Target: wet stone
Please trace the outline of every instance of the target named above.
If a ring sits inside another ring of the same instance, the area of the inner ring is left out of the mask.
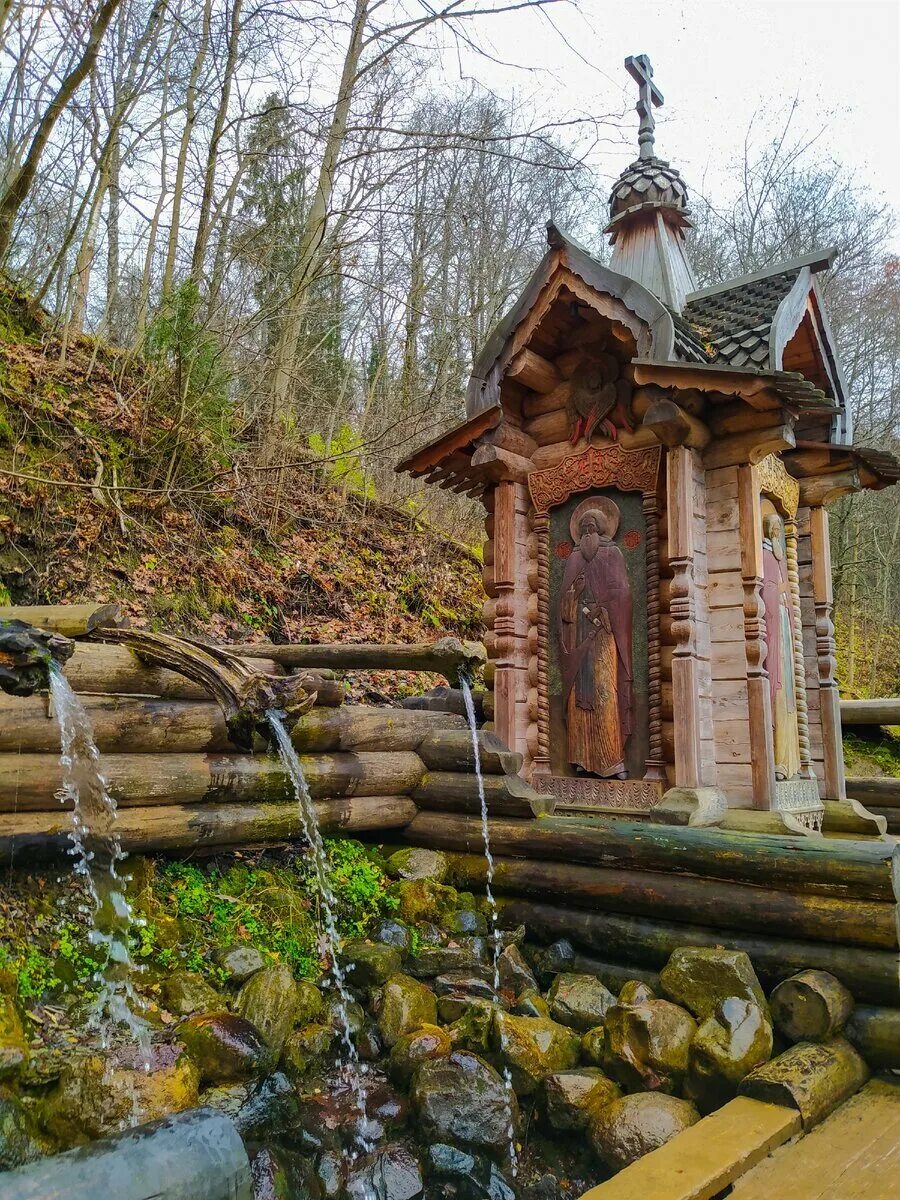
[[[386,864],[387,873],[394,879],[409,880],[429,880],[439,884],[443,883],[449,873],[449,863],[446,855],[439,851],[416,847],[400,849],[388,858]]]
[[[343,1038],[345,1033],[345,1019],[352,1036],[358,1035],[365,1025],[366,1015],[362,1005],[355,1001],[344,1003],[337,992],[330,992],[326,998],[321,1012],[318,1018],[319,1022],[329,1024],[339,1037]]]
[[[735,1097],[739,1083],[752,1070],[771,1059],[773,1047],[773,1030],[767,1014],[754,1003],[731,996],[720,1004],[715,1014],[702,1022],[693,1040],[690,1051],[690,1065],[686,1091],[703,1112],[709,1112]]]
[[[617,1002],[618,1006],[638,1005],[657,998],[656,994],[650,986],[640,981],[632,980],[625,983],[621,988]]]
[[[516,996],[524,992],[537,992],[538,985],[534,975],[517,946],[511,945],[505,948],[498,957],[497,963],[501,987],[509,991]]]
[[[596,1066],[602,1066],[605,1060],[607,1048],[606,1026],[600,1025],[588,1031],[582,1035],[581,1044],[581,1051],[583,1059],[587,1062]]]
[[[323,1200],[335,1200],[342,1193],[344,1185],[344,1156],[334,1151],[325,1151],[319,1157],[316,1167],[316,1174],[320,1187]]]
[[[645,1092],[623,1097],[601,1108],[592,1118],[589,1125],[589,1135],[593,1149],[600,1159],[613,1170],[620,1170],[661,1146],[699,1120],[699,1114],[694,1106],[687,1101],[656,1092]]]
[[[452,992],[438,998],[438,1013],[439,1021],[446,1025],[451,1025],[468,1016],[469,1012],[475,1010],[493,1012],[495,1006],[492,1000],[464,992]]]
[[[560,1023],[584,1032],[602,1023],[608,1010],[617,1002],[615,996],[594,976],[581,974],[561,973],[555,978],[547,997],[552,1017]]]
[[[610,1075],[630,1091],[659,1091],[670,1093],[678,1091],[687,1072],[691,1043],[697,1031],[696,1023],[687,1011],[675,1004],[662,1000],[654,1000],[626,1007],[616,1005],[606,1013],[604,1066]]]
[[[293,1031],[287,1039],[282,1055],[282,1063],[290,1076],[294,1078],[303,1075],[328,1053],[335,1040],[335,1032],[332,1026],[318,1023],[312,1023]]]
[[[384,1047],[376,1026],[368,1021],[363,1028],[355,1037],[355,1045],[360,1059],[364,1062],[375,1062],[381,1057],[384,1051]]]
[[[392,920],[385,920],[380,923],[373,935],[374,940],[384,945],[395,947],[405,954],[409,952],[412,940],[411,932],[404,923]]]
[[[492,1047],[492,1034],[495,1014],[498,1010],[494,1004],[481,1000],[476,1003],[470,1003],[461,1016],[449,1026],[448,1033],[454,1049],[461,1048],[483,1055],[489,1054]]]
[[[504,1067],[509,1068],[514,1089],[518,1095],[530,1095],[548,1075],[574,1067],[578,1062],[580,1050],[580,1038],[574,1031],[556,1022],[542,1018],[518,1017],[496,1010],[493,1022],[492,1045]]]
[[[0,1170],[9,1170],[25,1164],[52,1152],[52,1143],[40,1130],[31,1114],[16,1096],[0,1093]]]
[[[262,1080],[251,1089],[233,1119],[238,1132],[245,1141],[262,1141],[281,1134],[297,1122],[299,1107],[295,1090],[285,1074],[279,1072]]]
[[[508,1148],[511,1122],[514,1129],[518,1127],[518,1107],[514,1096],[510,1096],[502,1078],[490,1065],[474,1054],[464,1051],[454,1051],[448,1058],[422,1063],[415,1074],[411,1095],[417,1118],[417,1133],[433,1141],[477,1147],[502,1152]]]
[[[355,988],[367,988],[380,986],[392,975],[400,971],[402,954],[399,948],[381,943],[363,940],[353,940],[345,943],[342,949],[342,958],[344,962],[347,982]]]
[[[300,1002],[299,990],[289,967],[281,964],[267,967],[256,973],[242,986],[236,1001],[237,1012],[258,1029],[272,1049],[279,1055],[291,1030],[297,1021]]]
[[[440,924],[447,915],[455,909],[457,902],[457,893],[453,888],[447,887],[429,878],[399,879],[391,886],[389,894],[397,901],[396,915],[402,921],[411,923],[428,922]]]
[[[281,1147],[266,1146],[254,1149],[251,1158],[251,1179],[253,1191],[253,1200],[299,1200],[316,1195],[318,1191],[318,1181],[315,1176],[312,1164],[296,1153]]]
[[[26,1063],[29,1056],[29,1049],[17,1003],[10,995],[0,994],[0,1080],[6,1080],[18,1075]]]
[[[397,974],[387,981],[377,998],[376,1015],[380,1035],[388,1048],[392,1048],[399,1038],[423,1025],[437,1023],[437,1009],[434,995],[425,985],[407,975]]]
[[[349,1174],[346,1185],[346,1192],[350,1200],[415,1200],[422,1193],[424,1184],[419,1162],[409,1149],[401,1144],[389,1144],[359,1160]]]
[[[487,920],[483,914],[472,910],[462,910],[450,914],[446,920],[445,925],[446,931],[452,935],[477,936],[486,936],[488,932]]]
[[[272,1051],[256,1027],[240,1015],[224,1013],[204,1014],[188,1018],[177,1027],[176,1034],[199,1069],[201,1081],[211,1083],[225,1083],[264,1075],[274,1064]]]
[[[225,973],[229,983],[237,985],[243,983],[266,965],[266,960],[262,953],[253,946],[237,944],[219,951],[214,955],[214,959],[217,964]]]
[[[441,1143],[435,1143],[428,1147],[425,1162],[426,1173],[431,1177],[442,1178],[454,1178],[473,1173],[476,1166],[476,1160],[475,1155],[456,1147]]]
[[[428,1024],[400,1037],[391,1050],[389,1062],[390,1075],[403,1085],[408,1084],[418,1066],[424,1061],[448,1056],[452,1048],[450,1033],[435,1024]]]
[[[620,1089],[601,1069],[593,1067],[582,1067],[548,1076],[543,1082],[542,1088],[546,1114],[550,1125],[558,1131],[579,1131],[585,1129],[594,1113],[622,1095]]]
[[[470,938],[458,940],[444,945],[422,945],[415,956],[408,959],[406,965],[407,971],[417,978],[433,978],[443,974],[462,972],[474,973],[487,966],[489,959],[487,948],[483,939]]]
[[[721,1002],[731,996],[756,1004],[763,1012],[767,1012],[766,998],[746,952],[712,947],[690,947],[675,950],[660,974],[660,986],[668,998],[686,1008],[701,1020],[713,1015]]]
[[[298,1127],[304,1131],[299,1143],[305,1151],[356,1149],[360,1132],[364,1132],[368,1140],[373,1141],[397,1134],[405,1124],[408,1112],[407,1102],[381,1073],[373,1070],[358,1077],[358,1086],[364,1098],[365,1124],[361,1130],[361,1116],[356,1087],[348,1069],[323,1079],[312,1081],[298,1098]]]
[[[162,984],[161,997],[164,1007],[170,1012],[178,1016],[188,1016],[200,1012],[219,1012],[225,1007],[225,1002],[220,994],[197,972],[179,971],[169,976]]]
[[[527,989],[521,992],[511,1010],[515,1015],[522,1016],[550,1018],[550,1007],[537,989]]]
[[[441,996],[453,993],[460,993],[492,1000],[494,995],[493,985],[488,967],[479,972],[454,971],[435,977],[433,986],[436,996]]]

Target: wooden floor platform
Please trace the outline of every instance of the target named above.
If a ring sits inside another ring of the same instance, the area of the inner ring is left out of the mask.
[[[900,1085],[874,1079],[804,1138],[800,1136],[800,1116],[795,1110],[744,1098],[737,1098],[603,1184],[588,1191],[580,1200],[713,1200],[725,1193],[733,1200],[896,1200],[900,1194]]]

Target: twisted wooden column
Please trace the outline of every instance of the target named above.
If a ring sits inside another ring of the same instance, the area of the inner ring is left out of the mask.
[[[672,571],[670,594],[671,632],[675,642],[672,661],[673,706],[677,716],[675,723],[675,781],[677,786],[692,788],[701,786],[699,679],[697,667],[693,519],[693,473],[692,452],[682,445],[669,449],[667,459],[670,567]]]
[[[822,505],[812,505],[810,509],[810,536],[813,576],[813,589],[816,620],[816,646],[819,676],[820,712],[823,740],[824,772],[824,794],[826,799],[846,799],[846,785],[842,752],[842,735],[839,695],[835,673],[835,642],[832,618],[833,598],[828,513]]]
[[[802,631],[798,555],[798,527],[796,517],[785,520],[786,566],[791,599],[792,617],[795,703],[797,711],[799,749],[802,775],[811,776],[811,751]]]
[[[550,540],[549,535],[550,519],[548,514],[534,514],[533,526],[537,539],[537,560],[538,578],[537,601],[537,656],[538,730],[537,749],[533,767],[535,775],[550,773],[550,735],[548,669],[550,631],[549,626],[549,608]]]
[[[648,713],[649,743],[645,779],[665,780],[665,764],[662,745],[661,664],[660,643],[660,578],[657,498],[655,494],[645,494],[643,498],[646,532],[646,579],[648,646]]]

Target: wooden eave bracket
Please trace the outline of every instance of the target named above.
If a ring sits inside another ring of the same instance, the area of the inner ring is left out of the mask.
[[[477,439],[500,423],[502,416],[501,406],[496,404],[477,414],[413,453],[395,466],[396,473],[408,473],[415,477],[426,475],[445,464],[454,454],[464,453],[468,450],[470,455]]]

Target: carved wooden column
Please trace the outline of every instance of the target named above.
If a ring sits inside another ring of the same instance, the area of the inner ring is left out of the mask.
[[[675,782],[678,787],[699,788],[701,783],[699,675],[696,653],[693,512],[693,468],[692,451],[683,445],[667,450],[669,558],[673,575],[670,591],[671,632],[675,640],[672,668],[673,706],[675,714]]]
[[[825,798],[834,800],[847,798],[843,759],[839,693],[835,673],[835,650],[834,627],[832,620],[833,596],[828,514],[823,505],[812,505],[810,509],[810,533],[812,560],[813,593],[816,617],[816,646],[819,676],[820,714],[823,738]]]
[[[645,779],[662,780],[666,778],[662,738],[661,657],[660,650],[660,576],[658,522],[658,503],[656,494],[645,494],[643,498],[646,532],[646,582],[648,645],[647,651],[648,667],[648,725],[649,741]]]
[[[792,610],[794,676],[801,774],[812,778],[809,723],[803,642],[798,555],[798,525],[796,515],[785,521],[786,566]]]
[[[536,651],[538,709],[537,718],[537,751],[533,760],[533,774],[550,774],[550,731],[548,677],[549,635],[550,518],[548,513],[536,513],[533,519],[533,527],[537,541],[537,638]]]
[[[525,544],[527,537],[528,496],[524,485],[519,481],[501,480],[494,490],[493,527],[493,588],[495,593],[493,629],[495,714],[494,723],[496,733],[511,749],[526,753],[527,722],[527,647],[529,590],[525,567]]]
[[[751,771],[754,808],[769,810],[774,807],[776,785],[770,689],[766,662],[765,610],[762,598],[763,566],[760,490],[757,467],[748,465],[738,467],[738,491],[745,644],[751,757]]]

